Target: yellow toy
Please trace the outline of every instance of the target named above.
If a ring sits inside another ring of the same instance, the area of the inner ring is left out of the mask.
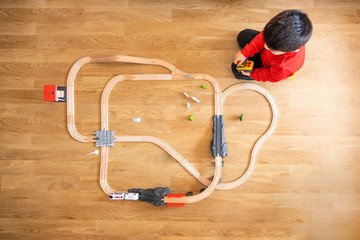
[[[245,72],[252,72],[254,67],[254,62],[250,60],[248,60],[246,59],[239,67],[238,65],[236,69],[240,72],[242,69]]]

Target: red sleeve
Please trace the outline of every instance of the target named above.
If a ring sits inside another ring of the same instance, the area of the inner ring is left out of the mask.
[[[254,39],[241,50],[242,54],[247,58],[248,58],[254,55],[259,52],[263,49],[265,44],[263,36],[263,31],[261,31]]]

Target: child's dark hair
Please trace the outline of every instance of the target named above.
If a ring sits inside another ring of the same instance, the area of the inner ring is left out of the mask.
[[[310,20],[306,14],[299,10],[287,10],[280,13],[271,19],[266,25],[263,32],[265,42],[270,49],[279,51],[288,52],[295,51],[308,42],[312,34],[312,24]]]

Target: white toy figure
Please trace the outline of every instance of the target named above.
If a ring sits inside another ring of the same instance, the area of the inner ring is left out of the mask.
[[[190,108],[190,103],[188,101],[187,105],[187,108]]]
[[[196,98],[197,97],[192,96],[191,98],[196,102],[199,103],[201,101]]]
[[[137,123],[141,122],[141,118],[131,118],[133,119],[133,123],[136,122]]]
[[[91,152],[86,155],[98,155],[99,154],[99,150],[95,150],[94,152]]]
[[[190,97],[189,96],[185,91],[184,94],[186,97]]]

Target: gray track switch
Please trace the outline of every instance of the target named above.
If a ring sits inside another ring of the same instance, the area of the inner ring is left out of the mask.
[[[227,143],[225,142],[224,123],[224,119],[222,115],[214,115],[213,118],[213,139],[211,143],[211,149],[213,158],[214,157],[218,156],[224,157],[228,155],[227,150]]]
[[[114,145],[114,131],[96,131],[96,139],[95,137],[96,143],[96,147],[113,147]]]

